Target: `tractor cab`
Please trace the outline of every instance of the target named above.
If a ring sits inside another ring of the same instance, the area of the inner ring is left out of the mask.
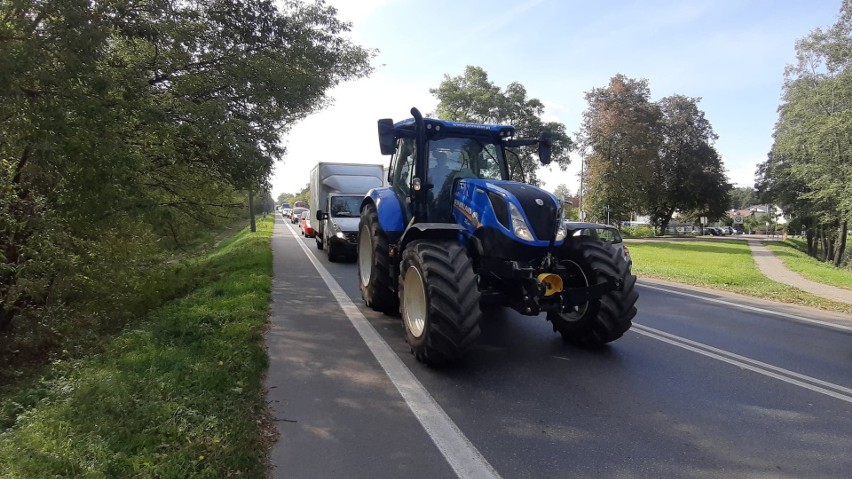
[[[513,127],[505,125],[488,125],[423,118],[418,111],[412,110],[414,117],[394,124],[391,119],[379,120],[379,142],[383,154],[392,155],[389,183],[405,201],[409,221],[413,215],[416,222],[448,223],[453,221],[452,213],[454,189],[461,178],[474,178],[488,180],[510,180],[505,148],[538,144],[540,161],[546,165],[550,160],[550,144],[546,138],[532,139],[512,139],[515,132]]]

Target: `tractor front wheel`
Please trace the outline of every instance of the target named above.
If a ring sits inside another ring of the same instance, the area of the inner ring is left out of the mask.
[[[361,295],[367,305],[377,311],[393,314],[398,311],[398,300],[390,285],[390,263],[389,250],[387,238],[379,223],[377,210],[374,204],[367,204],[361,214],[359,229],[358,264],[359,280]],[[328,249],[331,256],[332,251]]]
[[[481,314],[479,306],[479,293],[472,265],[472,261],[463,247],[454,242],[419,240],[407,245],[402,256],[399,285],[399,298],[406,337],[413,353],[418,360],[432,366],[445,366],[460,362],[480,333],[479,324]]]
[[[591,300],[579,306],[566,307],[565,311],[559,313],[553,312],[547,314],[547,320],[552,323],[554,331],[560,333],[564,341],[582,347],[599,347],[619,338],[631,327],[633,318],[637,311],[635,305],[639,295],[635,290],[636,276],[630,273],[629,265],[624,259],[622,255],[609,245],[597,239],[581,236],[572,238],[573,243],[568,257],[560,263],[568,269],[568,278],[565,287],[586,287],[612,279],[620,280],[623,285],[621,289],[607,292],[600,298]]]

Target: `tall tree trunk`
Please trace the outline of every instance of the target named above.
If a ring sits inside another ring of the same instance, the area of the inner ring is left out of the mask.
[[[812,257],[816,258],[817,256],[816,245],[814,231],[811,227],[806,230],[807,254]]]
[[[660,224],[659,236],[661,236],[665,235],[665,232],[667,227],[671,220],[671,217],[672,213],[668,213],[662,220]]]
[[[828,260],[829,242],[828,238],[825,231],[825,227],[820,227],[820,235],[822,246],[821,261],[825,262]]]
[[[834,265],[837,267],[842,266],[841,265],[845,251],[847,237],[848,231],[848,221],[844,220],[841,225],[840,235],[839,239],[835,253],[834,260]]]
[[[250,232],[256,232],[256,224],[254,210],[253,192],[250,188],[249,191],[248,197],[249,203],[250,225]]]

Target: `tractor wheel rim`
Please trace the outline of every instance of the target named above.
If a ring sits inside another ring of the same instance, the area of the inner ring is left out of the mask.
[[[362,286],[368,286],[371,278],[373,258],[373,251],[371,237],[368,229],[365,225],[360,232],[358,258],[359,256],[359,270]]]
[[[420,272],[416,267],[410,266],[405,274],[404,283],[403,306],[405,326],[408,330],[415,338],[419,338],[423,335],[425,328],[427,308],[424,282]]]
[[[568,270],[569,284],[566,284],[566,287],[577,287],[584,288],[590,286],[588,278],[578,263],[569,260],[562,263],[568,266]],[[588,307],[588,302],[581,305],[571,307],[571,309],[565,312],[561,313],[563,317],[569,320],[579,320],[585,314]]]

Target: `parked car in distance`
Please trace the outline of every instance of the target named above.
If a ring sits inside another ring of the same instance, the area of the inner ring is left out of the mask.
[[[316,232],[311,223],[311,215],[309,209],[302,212],[299,222],[300,222],[300,227],[302,231],[302,235],[306,237],[316,237]]]
[[[724,226],[726,227],[722,227],[723,233],[725,235],[732,235],[736,234],[736,230],[735,230],[730,226]]]
[[[610,244],[625,260],[632,270],[632,260],[628,248],[625,244],[619,230],[615,227],[610,225],[593,223],[566,221],[564,223],[569,235],[580,236],[590,236],[604,241]]]
[[[305,207],[295,207],[292,209],[291,216],[291,223],[296,224],[298,224],[301,218],[302,213],[309,210]]]

